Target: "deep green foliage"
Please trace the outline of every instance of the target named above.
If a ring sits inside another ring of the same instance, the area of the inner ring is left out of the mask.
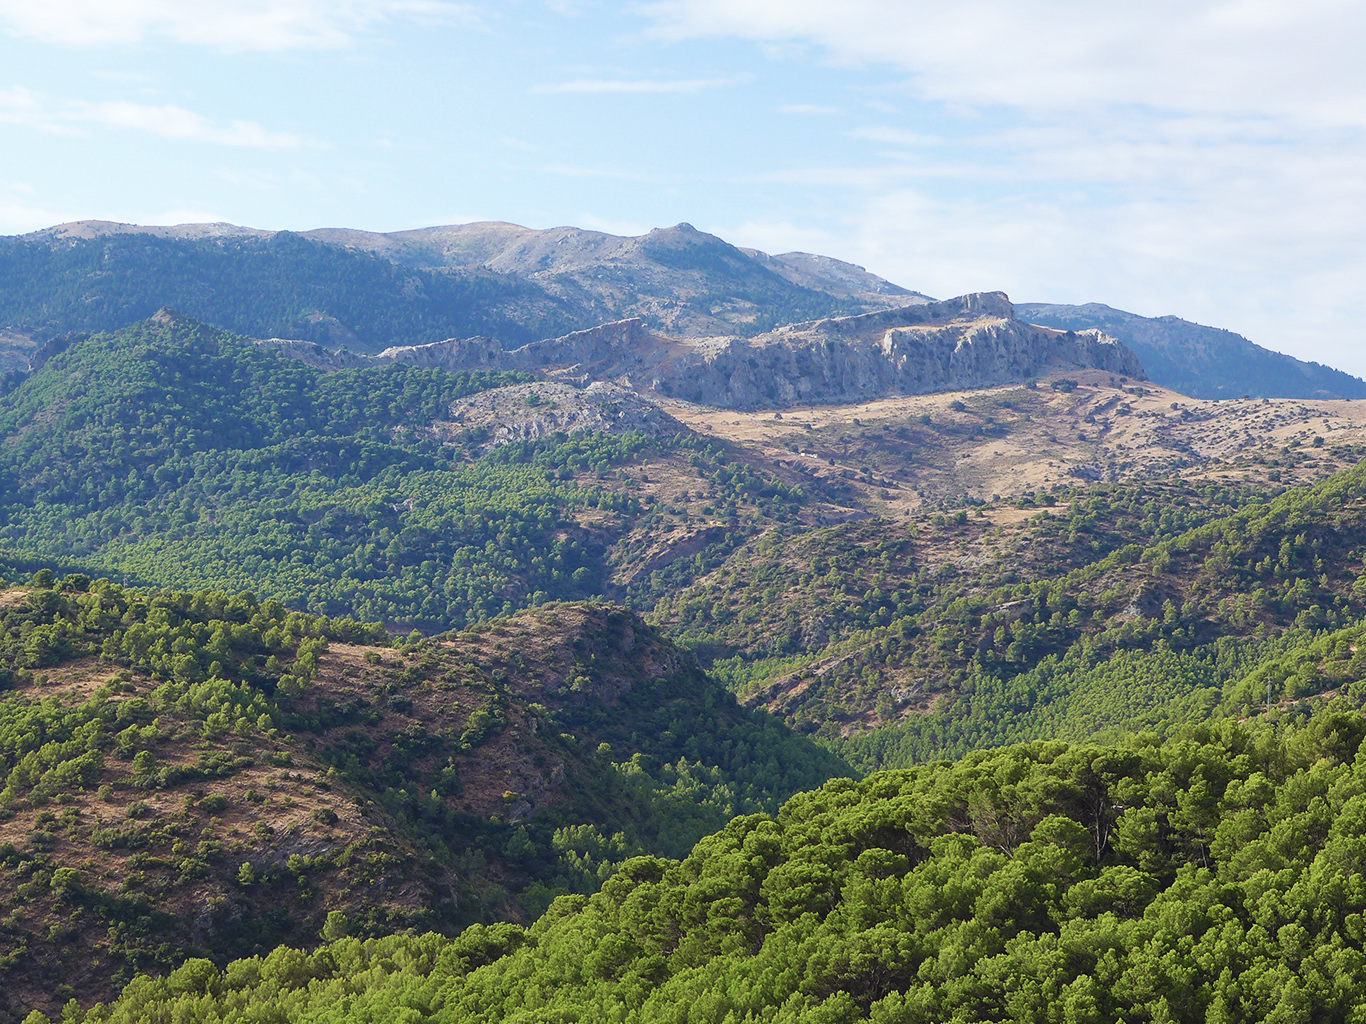
[[[1357,756],[1365,728],[1358,714],[1324,712],[1300,724],[1194,726],[1161,743],[1145,738],[1110,747],[1036,743],[828,786],[790,800],[776,818],[739,818],[679,862],[646,857],[630,861],[593,898],[563,898],[531,929],[474,929],[452,941],[433,936],[335,942],[311,955],[286,949],[221,969],[196,960],[163,980],[139,979],[114,1004],[71,1016],[88,1022],[389,1021],[855,1022],[1020,1021],[1353,1021],[1366,1009],[1362,871],[1366,772]]]
[[[155,744],[161,733],[148,725],[159,711],[194,711],[202,718],[204,736],[273,726],[278,711],[270,699],[279,688],[295,692],[313,678],[321,649],[328,638],[388,643],[383,629],[349,620],[328,620],[290,611],[278,602],[258,602],[252,595],[215,592],[139,594],[109,583],[75,575],[55,582],[48,573],[37,578],[39,584],[58,584],[30,591],[23,601],[0,608],[0,683],[25,687],[39,670],[91,654],[162,681],[147,699],[119,700],[109,692],[74,706],[52,699],[36,701],[10,694],[0,701],[0,770],[6,772],[0,794],[0,814],[22,800],[41,801],[91,783],[108,753],[128,757]],[[161,786],[180,781],[170,769],[158,776]]]
[[[485,455],[475,435],[437,443],[428,429],[463,394],[529,379],[514,373],[451,373],[401,364],[326,373],[203,324],[178,320],[140,324],[112,335],[96,335],[54,358],[0,402],[0,539],[12,564],[54,564],[162,588],[250,590],[316,613],[415,624],[431,630],[456,627],[543,601],[597,596],[607,586],[607,547],[639,517],[646,529],[664,513],[644,507],[624,489],[601,485],[616,467],[655,451],[676,456],[707,485],[717,516],[741,533],[743,517],[787,518],[803,496],[735,461],[722,446],[690,435],[650,438],[640,434],[578,433],[501,446]]]
[[[421,438],[420,431],[464,393],[525,378],[506,374],[452,374],[402,365],[327,374],[199,324],[182,321],[167,325],[149,322],[111,336],[97,336],[55,358],[0,403],[0,541],[28,557],[72,560],[92,571],[164,587],[251,589],[314,611],[450,627],[540,600],[593,594],[602,584],[601,542],[566,522],[579,509],[626,507],[624,497],[564,480],[578,471],[601,471],[641,447],[642,437],[576,436],[511,447],[481,460]]]

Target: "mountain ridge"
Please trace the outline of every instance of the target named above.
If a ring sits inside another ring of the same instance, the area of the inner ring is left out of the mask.
[[[1231,331],[1199,324],[1175,316],[1145,317],[1098,303],[1079,305],[1024,303],[1017,305],[1022,316],[1044,325],[1067,329],[1095,327],[1120,339],[1138,355],[1153,380],[1192,397],[1208,399],[1273,397],[1347,399],[1366,398],[1366,381],[1328,366],[1267,349]]]
[[[174,968],[186,952],[218,958],[262,952],[281,941],[312,942],[332,912],[345,915],[354,935],[416,926],[453,932],[471,922],[535,917],[556,894],[591,890],[624,858],[639,851],[677,855],[737,813],[775,809],[787,795],[851,771],[836,758],[763,716],[742,708],[684,652],[627,610],[603,604],[551,604],[445,636],[394,642],[383,629],[345,620],[320,620],[244,594],[133,592],[82,575],[56,579],[49,571],[17,589],[0,589],[0,994],[0,1019],[16,1020],[60,984],[75,986],[83,999],[114,994],[136,969]],[[61,638],[42,647],[17,640],[35,634]]]
[[[144,226],[88,219],[0,239],[0,385],[18,378],[45,343],[74,334],[123,327],[169,304],[196,318],[251,336],[281,338],[364,354],[458,338],[490,337],[514,347],[636,317],[654,331],[683,338],[759,337],[793,324],[933,303],[933,299],[838,259],[801,252],[770,254],[734,245],[685,223],[630,237],[566,226],[538,230],[497,220],[380,233],[340,227],[281,232],[221,223]],[[1096,303],[1079,306],[1021,302],[1019,319],[1064,330],[1099,329],[1131,347],[1153,381],[1194,397],[1366,398],[1366,380],[1262,348],[1236,334],[1172,317],[1147,318]]]
[[[397,361],[450,371],[497,370],[539,373],[585,385],[591,382],[617,381],[648,394],[731,409],[790,408],[798,404],[845,404],[883,397],[986,387],[1020,382],[1058,368],[1094,369],[1145,381],[1143,366],[1125,346],[1095,329],[1065,332],[1023,323],[1004,293],[981,293],[787,325],[753,337],[682,338],[651,331],[641,318],[631,318],[510,349],[491,338],[450,339],[419,346],[395,346],[370,357],[333,353],[282,339],[267,340],[283,352],[325,369]]]

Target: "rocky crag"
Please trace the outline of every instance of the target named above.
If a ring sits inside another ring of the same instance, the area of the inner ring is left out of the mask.
[[[431,435],[443,440],[461,432],[477,433],[490,447],[516,441],[531,441],[556,432],[571,434],[583,430],[617,433],[635,431],[654,436],[687,432],[688,428],[636,392],[611,382],[596,381],[583,388],[560,382],[542,381],[478,392],[453,404],[448,418],[432,424]]]
[[[427,345],[390,347],[373,359],[458,370],[491,369],[531,371],[580,386],[607,380],[641,393],[730,409],[780,409],[802,404],[843,404],[891,396],[985,387],[1029,379],[1059,368],[1089,368],[1145,380],[1142,364],[1124,345],[1097,330],[1065,331],[1019,321],[1008,298],[1000,292],[971,294],[940,302],[921,302],[859,315],[821,319],[787,326],[755,337],[688,338],[663,335],[636,317],[509,349],[490,338],[452,339]],[[311,361],[334,358],[343,366],[362,360],[347,352],[326,353],[318,347],[277,341],[286,352]]]

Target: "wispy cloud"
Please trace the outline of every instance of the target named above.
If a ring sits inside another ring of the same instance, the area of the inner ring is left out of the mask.
[[[884,65],[906,71],[920,96],[958,103],[988,104],[1028,110],[1082,110],[1120,104],[1190,112],[1279,112],[1324,123],[1366,124],[1366,65],[1359,58],[1366,35],[1366,6],[1341,0],[1303,0],[1293,3],[1258,0],[1153,0],[1145,4],[1100,4],[1071,0],[978,0],[969,4],[947,4],[925,0],[659,0],[644,7],[660,34],[674,38],[741,37],[764,43],[796,41],[817,44],[842,63]]]
[[[0,91],[0,122],[21,125],[54,134],[84,134],[88,126],[144,132],[164,139],[197,142],[236,147],[291,149],[318,145],[316,141],[296,134],[270,130],[252,121],[240,120],[217,123],[195,112],[173,105],[149,105],[118,101],[92,102],[82,101],[50,102],[19,86]]]
[[[13,34],[64,45],[88,46],[132,43],[156,38],[229,50],[270,51],[335,48],[350,45],[356,37],[389,22],[404,20],[439,21],[478,25],[478,13],[472,5],[441,0],[41,0],[0,0],[0,20]]]
[[[591,93],[608,94],[664,94],[695,93],[705,90],[733,85],[745,80],[738,76],[685,79],[578,79],[557,83],[533,86],[529,92],[540,94]]]
[[[834,106],[811,104],[787,104],[779,107],[779,112],[787,114],[802,115],[825,116],[837,115],[841,112],[839,108]]]
[[[235,120],[223,125],[216,124],[196,113],[177,106],[152,106],[123,102],[79,103],[68,115],[73,119],[109,127],[143,131],[166,139],[192,141],[239,147],[291,149],[306,145],[303,137],[290,133],[271,131],[254,122]]]
[[[63,124],[50,113],[35,94],[21,86],[14,86],[0,91],[0,123],[15,124],[54,134],[76,134],[77,130],[68,124]]]
[[[900,111],[875,100],[879,123],[856,128],[847,135],[886,147],[848,155],[849,166],[796,167],[770,175],[776,182],[838,190],[843,239],[835,253],[906,284],[938,295],[999,286],[1021,299],[1101,300],[1151,314],[1170,312],[1243,331],[1263,343],[1366,373],[1357,283],[1366,271],[1366,61],[1366,5],[1340,0],[1157,0],[1144,4],[1098,4],[1075,0],[974,0],[970,4],[875,0],[656,0],[643,7],[658,39],[748,39],[761,48],[775,44],[813,47],[828,66],[860,69],[906,99]]]

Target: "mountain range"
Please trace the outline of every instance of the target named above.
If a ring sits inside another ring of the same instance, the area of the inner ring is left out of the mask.
[[[1172,316],[1147,318],[1097,303],[1078,305],[1027,303],[1016,306],[1020,316],[1032,322],[1064,329],[1097,328],[1119,339],[1136,354],[1152,379],[1173,390],[1201,399],[1225,399],[1245,396],[1342,399],[1366,398],[1366,381],[1330,367],[1268,350],[1231,331],[1208,327]]]
[[[0,242],[5,380],[0,392],[0,1023],[51,1024],[407,1021],[864,1022],[1358,1020],[1366,987],[1366,773],[1366,404],[1326,397],[1193,397],[1162,385],[1141,361],[1231,388],[1231,361],[1261,366],[1247,341],[1102,309],[1018,306],[996,291],[935,301],[822,257],[745,251],[683,226],[637,238],[483,224],[389,235],[81,225]],[[1299,382],[1317,392],[1348,383],[1320,368]]]
[[[381,234],[341,228],[277,233],[223,223],[155,228],[85,220],[0,240],[0,373],[20,374],[43,350],[79,333],[125,327],[164,306],[250,336],[306,341],[359,354],[453,339],[483,338],[507,351],[628,318],[675,344],[717,339],[703,361],[713,374],[728,361],[749,365],[755,351],[788,325],[900,310],[885,326],[916,327],[915,307],[932,300],[839,260],[803,253],[768,254],[735,246],[684,223],[631,238],[568,227],[538,230],[492,221]],[[1334,370],[1265,350],[1236,335],[1169,317],[1149,319],[1098,305],[1019,304],[1007,319],[1070,331],[1100,330],[1127,346],[1153,381],[1195,397],[1366,397],[1366,382]],[[746,407],[781,405],[788,400],[842,401],[884,390],[953,386],[954,373],[871,374],[856,355],[813,370],[825,380],[849,370],[858,381],[811,387],[812,367],[754,366],[760,376],[784,379],[772,395],[741,381],[734,395],[712,385],[696,393],[697,400]],[[1037,357],[1010,368],[1018,379],[1038,372]],[[1139,368],[1124,364],[1121,372],[1136,377]]]

